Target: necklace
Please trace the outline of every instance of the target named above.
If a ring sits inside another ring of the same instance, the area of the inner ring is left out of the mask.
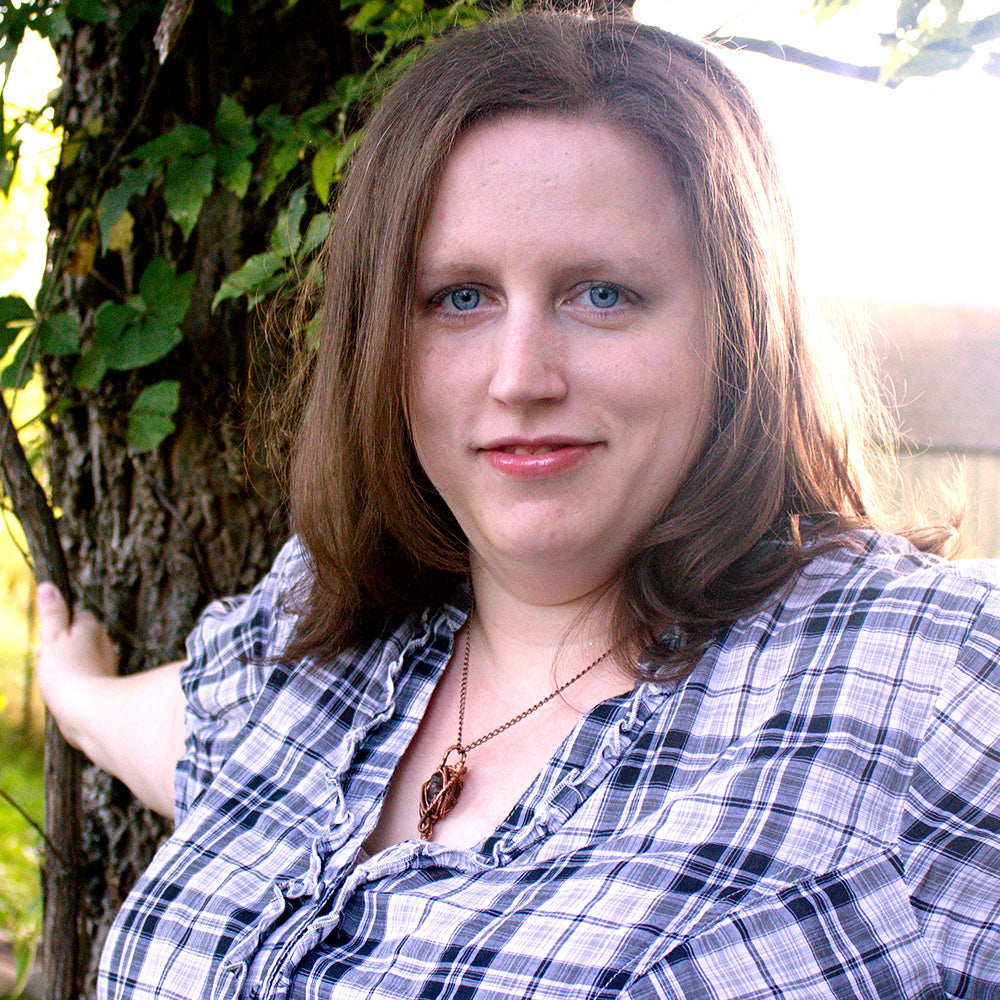
[[[463,744],[463,728],[468,686],[471,640],[471,613],[468,629],[465,636],[457,740],[445,753],[441,764],[421,787],[418,830],[423,840],[433,839],[435,825],[453,810],[459,799],[467,773],[466,761],[468,753],[515,725],[559,695],[609,656],[613,647],[607,650],[591,663],[545,697],[513,718],[468,744]],[[452,753],[456,755],[453,763],[448,763]]]

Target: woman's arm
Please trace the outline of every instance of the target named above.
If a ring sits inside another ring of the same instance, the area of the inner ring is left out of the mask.
[[[179,678],[180,663],[173,663],[145,672],[124,677],[117,676],[117,654],[105,630],[89,612],[77,612],[70,626],[67,607],[55,586],[42,583],[38,589],[39,632],[38,679],[43,699],[67,740],[86,754],[97,765],[122,780],[141,801],[164,816],[174,817],[174,771],[185,750],[184,700]]]

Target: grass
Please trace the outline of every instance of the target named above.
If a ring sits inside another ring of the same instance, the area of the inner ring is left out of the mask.
[[[4,886],[0,898],[0,932],[13,939],[16,953],[26,961],[37,942],[41,926],[41,908],[39,874],[39,834],[17,809],[5,800],[0,802],[0,885]],[[43,810],[43,773],[41,740],[35,737],[26,742],[6,725],[0,728],[0,789],[11,798],[36,822],[40,823]]]

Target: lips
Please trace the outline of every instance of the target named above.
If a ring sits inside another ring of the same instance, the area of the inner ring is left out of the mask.
[[[562,475],[579,466],[591,450],[598,446],[594,443],[577,439],[547,439],[541,440],[509,439],[493,441],[478,450],[491,468],[505,476],[516,479],[539,479]]]

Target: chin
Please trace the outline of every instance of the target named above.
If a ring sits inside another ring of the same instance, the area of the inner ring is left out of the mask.
[[[487,565],[498,559],[527,569],[541,577],[550,574],[561,576],[568,574],[582,584],[591,581],[584,589],[589,591],[600,585],[616,573],[628,547],[609,549],[607,534],[599,538],[545,534],[540,531],[535,533],[506,534],[501,538],[492,538],[481,552]]]

